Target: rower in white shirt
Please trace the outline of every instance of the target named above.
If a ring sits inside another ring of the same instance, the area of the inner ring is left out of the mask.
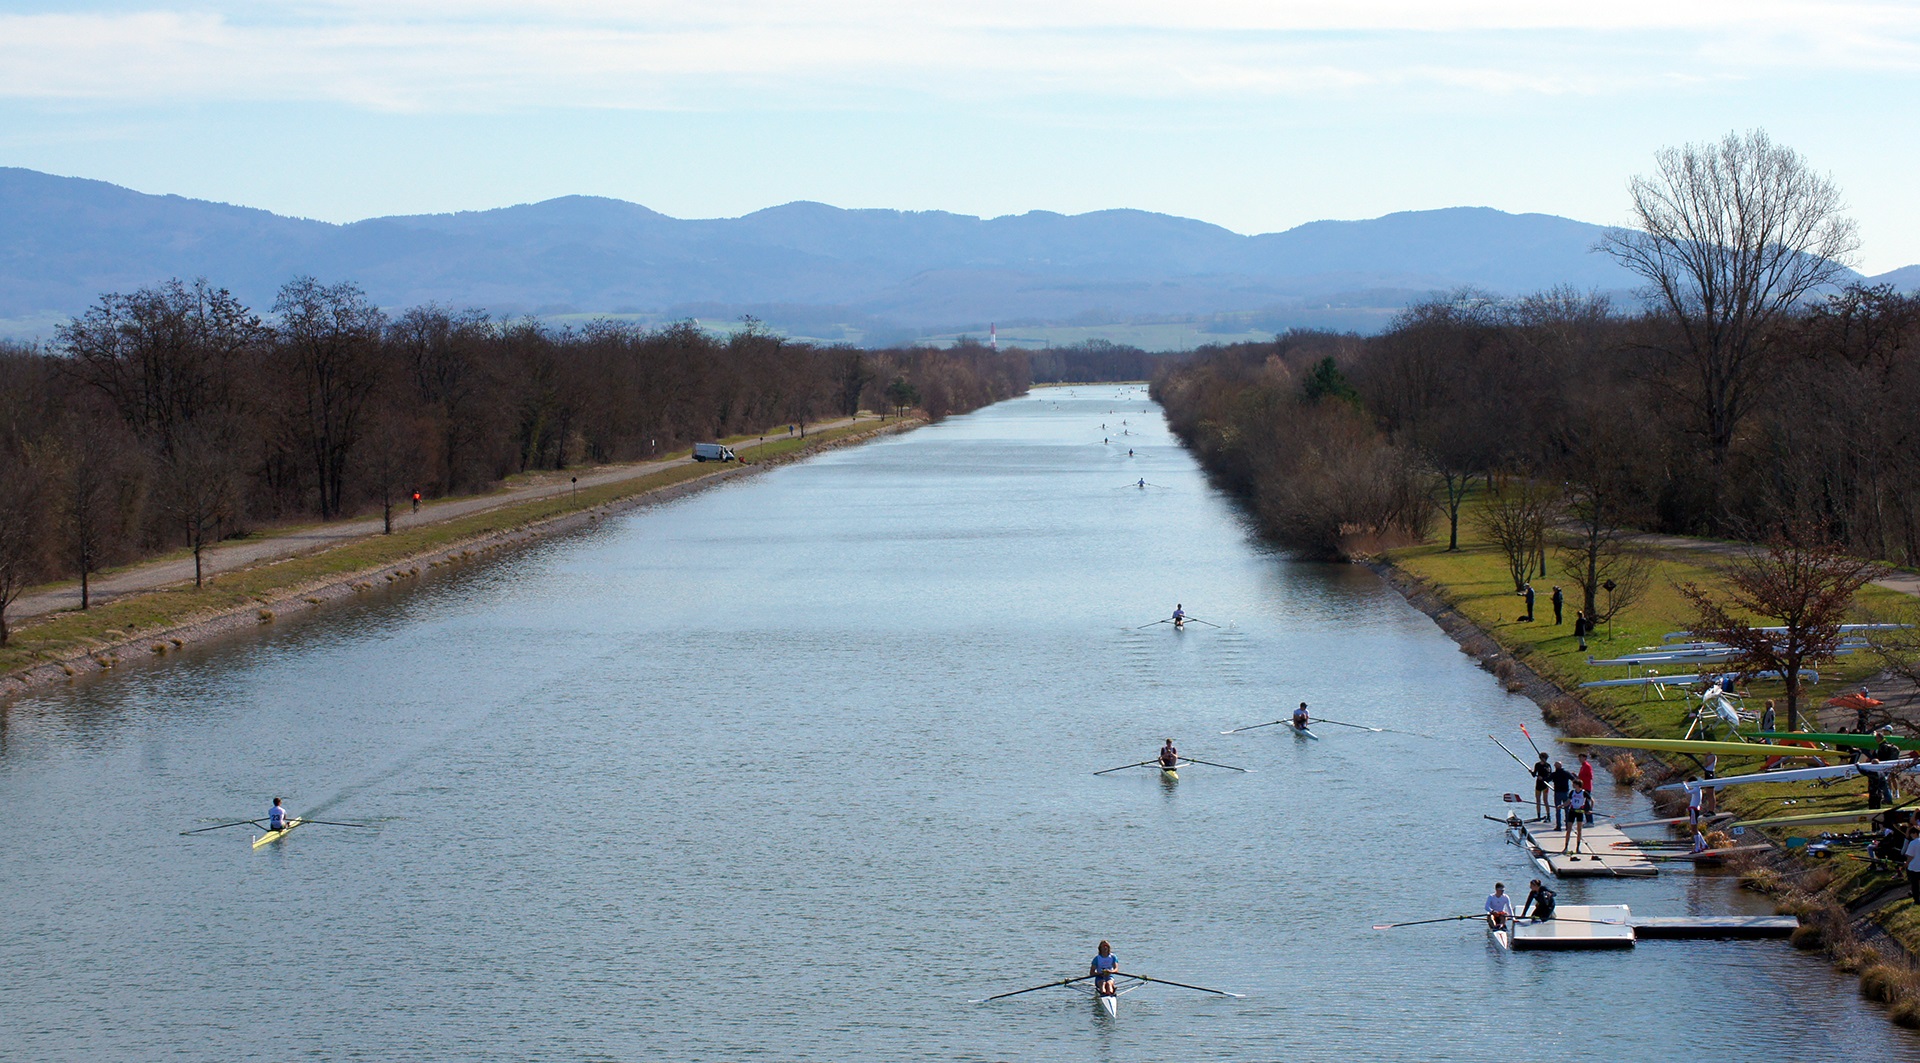
[[[1505,893],[1504,883],[1496,883],[1493,894],[1488,897],[1486,903],[1486,917],[1490,928],[1494,930],[1502,930],[1513,917],[1512,898]]]

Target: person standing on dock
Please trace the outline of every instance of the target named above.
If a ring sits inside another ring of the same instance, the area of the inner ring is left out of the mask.
[[[1531,911],[1533,918],[1539,921],[1551,920],[1556,902],[1556,892],[1544,886],[1541,880],[1534,879],[1530,881],[1528,896],[1524,900],[1519,918],[1527,918]]]
[[[1570,852],[1577,854],[1584,839],[1584,826],[1590,805],[1590,797],[1583,787],[1576,785],[1570,790],[1567,801],[1565,829],[1562,854]]]
[[[1558,830],[1563,829],[1563,822],[1573,781],[1573,774],[1569,772],[1561,761],[1555,760],[1549,777],[1551,781],[1554,805],[1554,829]]]
[[[1697,829],[1699,825],[1703,808],[1703,790],[1696,776],[1689,775],[1685,781],[1683,787],[1687,796],[1689,825]]]
[[[1531,770],[1534,780],[1534,796],[1536,807],[1535,821],[1542,822],[1547,821],[1547,817],[1551,771],[1548,754],[1541,752],[1538,756],[1538,760]]]
[[[1587,792],[1585,819],[1587,826],[1594,823],[1592,795],[1595,774],[1590,754],[1584,751],[1579,754],[1579,765],[1577,773],[1577,783],[1579,788]]]
[[[1907,859],[1906,868],[1911,899],[1920,903],[1920,833],[1914,833],[1902,851]]]
[[[1504,884],[1496,882],[1493,894],[1488,897],[1486,903],[1486,917],[1489,927],[1494,930],[1505,929],[1514,914],[1510,897],[1505,893]]]

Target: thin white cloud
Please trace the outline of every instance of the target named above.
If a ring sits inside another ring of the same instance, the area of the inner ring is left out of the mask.
[[[1132,0],[906,5],[876,0],[824,0],[803,5],[734,0],[703,4],[469,0],[333,0],[324,3],[204,4],[190,8],[0,16],[0,98],[159,104],[207,101],[323,101],[381,110],[482,111],[536,107],[695,109],[734,106],[890,106],[904,98],[978,99],[1065,95],[1121,100],[1302,97],[1426,89],[1471,94],[1604,94],[1673,83],[1830,70],[1920,71],[1920,4],[1622,0],[1612,5],[1380,0],[1342,5],[1201,0],[1180,5]]]

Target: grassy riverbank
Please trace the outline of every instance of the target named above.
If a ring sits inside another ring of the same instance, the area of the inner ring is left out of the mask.
[[[1686,629],[1693,615],[1676,587],[1688,581],[1711,587],[1721,582],[1711,549],[1661,549],[1645,596],[1588,639],[1589,651],[1580,651],[1571,626],[1578,599],[1569,594],[1562,623],[1555,626],[1549,598],[1554,580],[1537,579],[1534,621],[1524,621],[1525,601],[1514,593],[1503,554],[1472,530],[1471,501],[1461,527],[1461,549],[1449,552],[1443,542],[1392,550],[1383,559],[1460,613],[1503,652],[1564,692],[1542,706],[1546,718],[1573,733],[1605,734],[1608,727],[1627,736],[1677,738],[1686,730],[1686,715],[1698,700],[1681,689],[1668,689],[1663,700],[1643,686],[1576,690],[1581,681],[1624,678],[1625,668],[1587,663],[1660,644],[1665,634]],[[1920,909],[1905,897],[1904,878],[1892,871],[1874,871],[1867,862],[1844,856],[1820,862],[1798,858],[1755,873],[1756,883],[1797,893],[1796,907],[1830,905],[1850,916],[1820,932],[1824,943],[1843,969],[1857,970],[1876,959],[1853,939],[1844,924],[1870,921],[1912,955],[1920,955]],[[1851,781],[1822,789],[1793,784],[1744,786],[1724,793],[1719,807],[1744,819],[1865,807],[1863,784]],[[1821,683],[1803,693],[1802,714],[1812,714],[1826,699],[1871,679],[1880,669],[1872,655],[1858,652],[1820,667]],[[1642,786],[1665,781],[1664,776],[1698,769],[1688,757],[1640,755],[1633,762],[1649,769]],[[1909,596],[1871,585],[1860,596],[1861,607],[1885,614],[1911,607]],[[1779,682],[1754,682],[1748,690],[1747,706],[1757,709],[1764,697],[1777,700],[1780,726],[1785,728],[1784,691]],[[1774,842],[1861,827],[1864,823],[1766,832]],[[1763,758],[1721,757],[1720,773],[1728,775],[1760,770]],[[1517,690],[1522,685],[1495,661],[1491,669]]]
[[[304,597],[319,588],[379,579],[388,581],[418,575],[417,561],[461,546],[533,528],[562,517],[627,502],[670,488],[735,472],[734,465],[689,464],[611,483],[367,537],[324,550],[222,573],[202,587],[176,586],[125,596],[85,611],[60,612],[19,625],[0,652],[0,678],[10,678],[55,663],[72,675],[79,665],[110,668],[114,652],[165,654],[186,644],[181,630],[207,620],[244,613],[263,623],[273,620],[277,603],[319,604]],[[819,449],[899,429],[902,421],[883,423],[867,421],[799,436],[771,439],[750,451],[750,466],[780,464]]]

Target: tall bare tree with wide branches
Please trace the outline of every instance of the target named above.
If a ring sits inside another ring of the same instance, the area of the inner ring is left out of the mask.
[[[1842,215],[1842,195],[1829,177],[1813,170],[1799,154],[1756,130],[1711,142],[1661,150],[1654,174],[1633,177],[1630,187],[1637,230],[1614,230],[1600,247],[1649,283],[1652,302],[1670,317],[1686,367],[1700,431],[1715,471],[1723,468],[1741,425],[1759,400],[1770,335],[1812,291],[1841,279],[1860,242],[1855,223]]]

